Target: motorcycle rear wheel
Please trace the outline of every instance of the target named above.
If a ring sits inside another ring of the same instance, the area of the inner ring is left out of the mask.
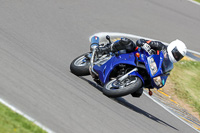
[[[118,79],[115,79],[110,81],[106,84],[105,85],[102,90],[103,94],[109,97],[114,97],[112,98],[119,97],[120,97],[133,93],[139,89],[142,88],[142,82],[140,78],[139,77],[130,78],[132,79],[131,82],[129,78],[129,84],[125,85],[127,84],[123,84],[119,83],[120,82],[116,80]]]
[[[70,67],[71,72],[77,76],[85,76],[90,75],[89,70],[90,62],[91,61],[84,56],[88,54],[87,52],[86,54],[84,54],[78,57],[71,62]]]

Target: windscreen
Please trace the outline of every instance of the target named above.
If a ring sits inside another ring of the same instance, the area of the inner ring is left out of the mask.
[[[164,57],[163,61],[162,66],[163,73],[167,73],[171,71],[173,68],[173,64],[170,60],[167,52],[165,51],[163,51]]]

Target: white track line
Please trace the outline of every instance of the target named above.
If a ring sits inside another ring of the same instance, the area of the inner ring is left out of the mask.
[[[95,35],[90,36],[89,41],[91,41],[91,37],[96,36],[98,36],[101,40],[101,38],[105,38],[106,35],[109,35],[111,37],[121,37],[134,38],[138,38],[138,39],[142,38],[148,40],[156,40],[158,39],[153,39],[145,37],[135,35],[123,33],[113,32],[101,32],[97,33],[93,34]],[[187,49],[187,51],[195,54],[200,55],[200,53],[192,50]],[[169,43],[163,42],[165,45],[169,45]]]
[[[188,0],[188,1],[198,5],[200,5],[200,3],[193,0]]]
[[[200,133],[200,131],[195,128],[191,125],[189,124],[185,121],[179,117],[174,113],[171,111],[165,106],[151,97],[150,95],[149,97],[149,93],[148,95],[145,91],[144,94],[151,99],[156,103],[166,110],[167,111],[180,120],[192,128],[196,131]]]
[[[54,133],[54,132],[40,123],[38,122],[34,119],[29,116],[16,108],[15,107],[11,105],[7,102],[4,100],[0,98],[0,102],[11,109],[12,110],[17,113],[23,116],[24,117],[38,126],[49,133]]]

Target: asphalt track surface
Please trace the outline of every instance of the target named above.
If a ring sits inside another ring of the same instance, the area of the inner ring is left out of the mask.
[[[103,31],[128,33],[147,37],[169,42],[174,39],[178,38],[184,41],[190,49],[200,52],[199,40],[200,30],[200,6],[194,4],[185,0],[126,0],[122,1],[116,0],[86,1],[76,0],[77,1],[67,0],[26,0],[14,1],[0,0],[0,42],[0,97],[26,114],[30,116],[55,132],[62,133],[119,133],[117,132],[130,133],[134,132],[143,133],[192,133],[196,131],[169,113],[150,99],[144,95],[139,99],[128,96],[114,100],[106,97],[101,92],[99,87],[95,86],[90,77],[85,77],[79,78],[72,74],[69,69],[70,62],[76,57],[89,50],[89,46],[88,37],[94,33]]]

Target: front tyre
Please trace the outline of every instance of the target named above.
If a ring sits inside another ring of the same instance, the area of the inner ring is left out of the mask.
[[[72,61],[70,65],[70,69],[72,73],[78,76],[83,76],[90,75],[89,71],[90,61],[89,59],[85,57],[88,53],[87,53],[85,54],[84,54],[78,57]]]
[[[116,79],[110,81],[106,84],[105,85],[102,90],[105,95],[109,97],[120,97],[133,93],[139,89],[142,88],[142,82],[140,78],[138,77],[129,77],[122,81],[119,81]]]

